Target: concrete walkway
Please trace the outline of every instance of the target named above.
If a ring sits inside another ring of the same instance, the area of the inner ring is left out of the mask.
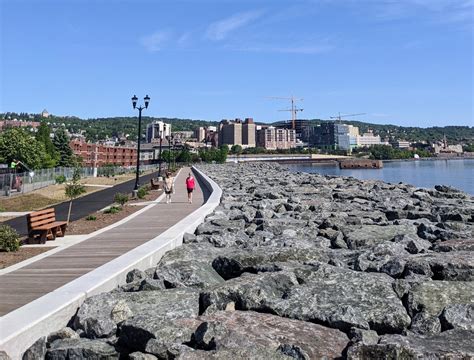
[[[205,188],[198,183],[195,191],[193,204],[188,204],[185,180],[190,169],[183,168],[177,178],[175,184],[176,192],[173,196],[171,204],[166,204],[164,200],[123,224],[81,242],[21,268],[0,276],[0,317],[52,291],[137,247],[157,236],[201,206],[209,194],[207,194]],[[53,240],[47,244],[54,245]]]

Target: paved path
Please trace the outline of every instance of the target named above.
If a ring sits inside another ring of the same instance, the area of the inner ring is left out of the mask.
[[[77,199],[73,201],[71,217],[70,221],[74,221],[82,218],[92,213],[102,209],[114,202],[114,195],[117,193],[131,193],[135,184],[135,179],[95,192]],[[26,216],[21,216],[5,222],[4,223],[14,228],[20,235],[24,236],[28,234]],[[55,209],[56,219],[60,221],[66,221],[68,212],[69,202],[68,201],[52,206]],[[151,178],[157,176],[157,172],[140,177],[140,184],[143,185],[148,184]]]
[[[20,307],[91,271],[157,236],[201,206],[209,194],[202,192],[207,190],[198,183],[195,191],[193,204],[188,204],[185,186],[185,180],[190,168],[183,168],[176,180],[176,193],[173,197],[171,204],[167,204],[163,201],[136,217],[123,224],[49,256],[17,270],[0,276],[0,316]],[[54,244],[51,240],[48,244]]]

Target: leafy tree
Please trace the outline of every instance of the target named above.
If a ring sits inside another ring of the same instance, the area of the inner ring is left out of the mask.
[[[50,136],[51,130],[44,120],[42,121],[39,127],[35,137],[37,141],[43,143],[46,151],[50,158],[51,159],[47,167],[54,167],[59,159],[59,155],[52,141]]]
[[[233,154],[239,155],[242,154],[243,148],[242,150],[242,146],[236,144],[231,147],[230,153]]]
[[[62,127],[55,132],[54,136],[53,143],[56,149],[60,156],[57,166],[69,167],[74,165],[73,156],[73,152],[69,144],[69,140],[65,131]]]
[[[31,134],[20,128],[12,128],[6,130],[0,134],[0,160],[9,164],[12,160],[18,160],[20,161],[30,168],[35,169],[46,167],[51,163],[51,157],[47,154],[43,143],[37,141]]]
[[[65,187],[65,195],[70,199],[69,210],[68,209],[67,223],[69,223],[73,200],[82,194],[86,192],[85,188],[80,182],[81,177],[80,174],[81,168],[76,161],[74,164],[74,169],[73,176],[70,182],[67,183]]]
[[[192,158],[190,151],[186,148],[179,153],[176,159],[177,162],[187,163],[191,162]]]

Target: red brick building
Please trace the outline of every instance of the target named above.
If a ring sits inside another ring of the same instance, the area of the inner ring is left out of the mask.
[[[82,140],[76,139],[70,141],[70,146],[76,156],[77,155],[83,159],[83,166],[90,167],[99,167],[108,164],[113,164],[117,166],[135,166],[137,159],[137,152],[135,147],[115,146],[100,144],[88,143]]]
[[[0,131],[4,130],[8,128],[19,127],[30,127],[35,128],[39,127],[40,123],[40,122],[33,121],[13,120],[1,120],[0,123]]]

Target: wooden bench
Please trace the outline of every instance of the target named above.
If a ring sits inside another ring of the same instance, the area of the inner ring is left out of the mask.
[[[160,188],[160,183],[159,179],[152,178],[151,180],[150,178],[150,182],[151,190],[159,190]]]
[[[41,243],[45,243],[47,239],[48,240],[53,240],[57,237],[63,237],[65,233],[67,225],[67,222],[63,221],[56,221],[54,208],[49,208],[39,211],[30,213],[27,216],[28,231],[29,241],[34,241],[38,236]]]

